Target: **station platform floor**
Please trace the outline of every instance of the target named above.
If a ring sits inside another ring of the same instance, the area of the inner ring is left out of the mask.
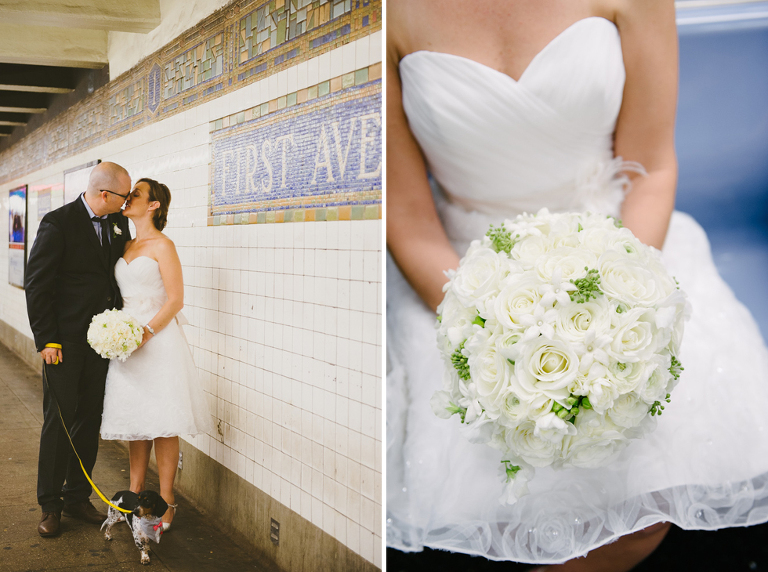
[[[126,525],[121,522],[113,528],[113,541],[106,541],[98,526],[62,517],[62,534],[53,538],[41,538],[36,531],[41,515],[36,496],[36,486],[39,438],[42,421],[42,383],[39,372],[32,369],[5,346],[0,343],[0,572],[40,572],[69,571],[118,572],[148,570],[159,572],[267,571],[272,569],[244,539],[227,532],[225,523],[197,509],[190,500],[177,493],[176,497],[179,508],[171,530],[164,534],[159,544],[152,544],[150,567],[140,565],[140,554]],[[94,481],[109,499],[118,490],[127,489],[129,483],[127,450],[117,442],[102,441],[93,475]],[[156,472],[150,470],[147,481],[148,488],[159,491]],[[107,507],[94,492],[91,501],[101,511],[106,512]]]

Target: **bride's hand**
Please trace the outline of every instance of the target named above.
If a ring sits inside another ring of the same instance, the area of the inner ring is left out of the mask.
[[[144,326],[143,331],[143,337],[141,342],[137,349],[141,348],[144,344],[148,342],[155,335],[150,332],[149,331],[146,326]]]

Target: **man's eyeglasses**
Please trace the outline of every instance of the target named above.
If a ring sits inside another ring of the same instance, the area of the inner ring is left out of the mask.
[[[104,190],[104,189],[99,192],[105,192],[110,193],[116,195],[120,197],[124,200],[128,200],[127,199],[130,194],[131,193],[124,195],[108,190]]]

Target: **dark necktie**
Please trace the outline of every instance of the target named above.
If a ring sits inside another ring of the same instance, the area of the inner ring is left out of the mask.
[[[110,258],[110,251],[109,228],[108,219],[95,216],[91,219],[100,223],[101,231],[101,243],[103,254],[108,262]]]

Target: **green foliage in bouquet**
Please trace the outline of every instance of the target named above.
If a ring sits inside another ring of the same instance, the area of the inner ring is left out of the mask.
[[[600,278],[598,270],[585,267],[587,274],[584,278],[574,280],[572,279],[569,281],[579,289],[570,293],[571,300],[580,303],[588,302],[591,298],[597,298],[597,296],[603,294],[599,287],[600,282]]]
[[[665,407],[660,401],[655,401],[652,405],[650,411],[651,416],[660,415],[662,414]],[[664,401],[667,403],[671,403],[671,394],[667,393]]]
[[[505,225],[502,223],[499,227],[495,227],[492,224],[486,234],[491,240],[493,249],[497,252],[501,252],[503,251],[510,255],[511,250],[516,242],[517,235],[513,238],[510,231],[506,230]]]
[[[459,376],[462,380],[470,380],[470,373],[468,363],[468,357],[462,353],[466,340],[461,343],[451,356],[451,360],[454,367],[457,371]]]
[[[675,356],[671,356],[671,365],[669,369],[670,373],[671,373],[675,380],[678,380],[682,371],[684,371],[684,368],[679,360]]]
[[[507,482],[508,482],[514,479],[517,472],[520,471],[521,467],[517,465],[513,465],[511,461],[503,460],[502,463],[504,465],[505,471],[507,478]]]

